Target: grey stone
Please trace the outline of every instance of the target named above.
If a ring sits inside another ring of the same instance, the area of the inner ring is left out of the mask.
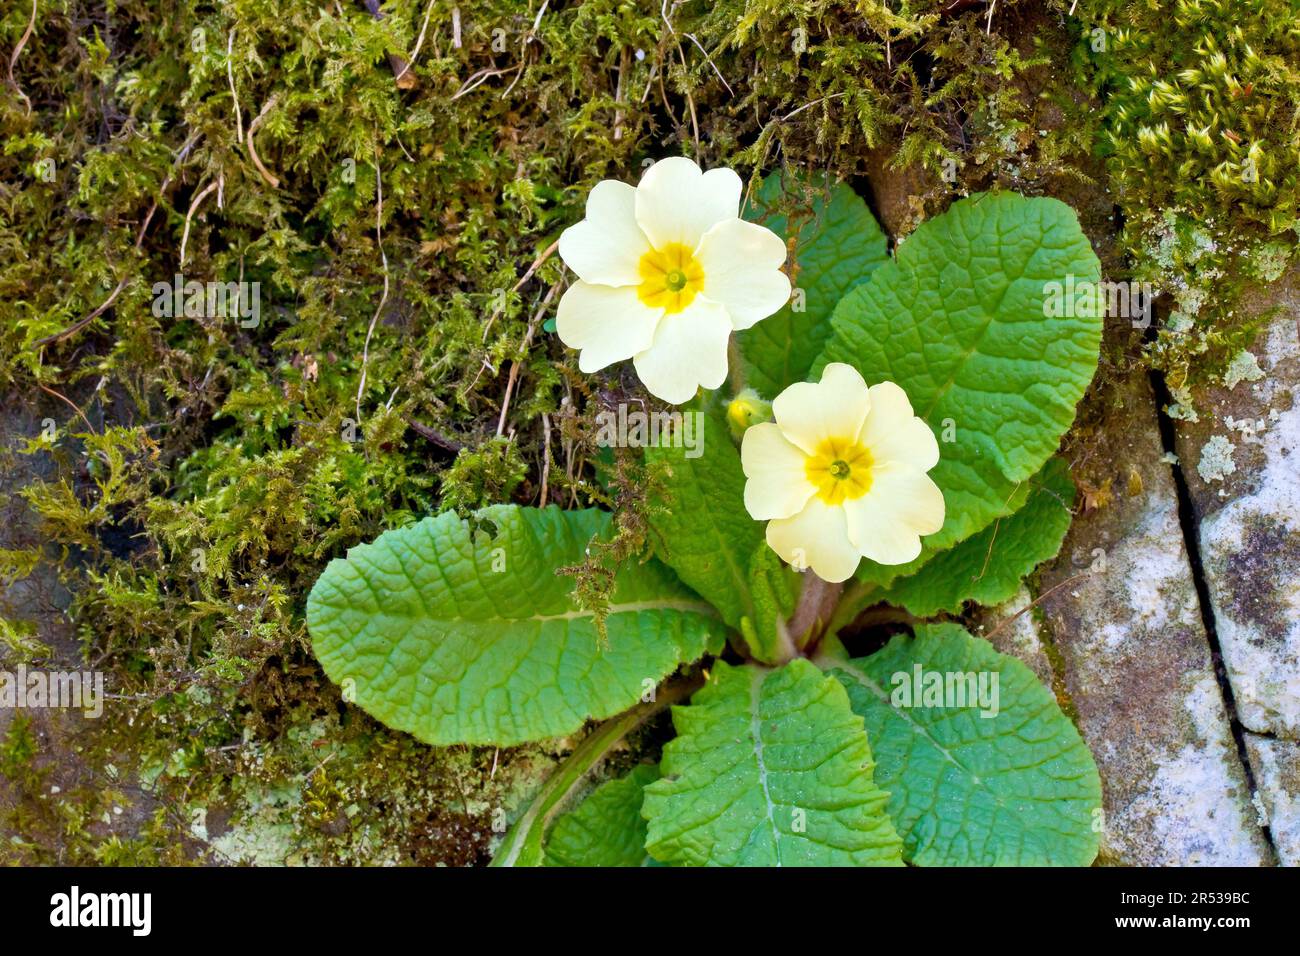
[[[1066,701],[1097,761],[1103,784],[1105,819],[1100,860],[1106,863],[1140,865],[1259,865],[1273,863],[1272,851],[1258,823],[1215,673],[1179,519],[1176,487],[1160,441],[1156,406],[1149,380],[1137,374],[1091,404],[1101,416],[1080,429],[1080,442],[1068,451],[1087,501],[1094,505],[1077,516],[1058,559],[1043,570],[1040,581],[1046,636],[1056,650]],[[1108,498],[1097,489],[1114,488]]]
[[[1018,593],[1010,600],[995,608],[980,610],[973,633],[988,639],[999,652],[1016,657],[1026,664],[1049,689],[1053,684],[1053,672],[1038,625],[1030,608],[1032,596],[1026,587],[1022,586]]]
[[[1177,447],[1198,521],[1199,546],[1218,639],[1241,723],[1250,730],[1300,740],[1300,400],[1300,273],[1293,269],[1280,283],[1249,293],[1243,307],[1257,315],[1278,310],[1250,347],[1234,364],[1234,369],[1250,368],[1243,356],[1252,355],[1262,374],[1231,374],[1224,384],[1192,391],[1199,420],[1176,422]],[[1218,462],[1226,451],[1233,467],[1189,468],[1195,462]]]
[[[1300,866],[1300,744],[1293,741],[1269,738],[1246,732],[1245,741],[1257,788],[1259,809],[1269,825],[1279,860],[1284,866]]]

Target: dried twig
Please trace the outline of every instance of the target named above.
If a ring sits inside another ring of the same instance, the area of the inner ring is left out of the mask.
[[[389,294],[389,269],[382,239],[382,214],[383,208],[382,175],[377,161],[374,165],[376,174],[377,196],[376,231],[383,270],[383,289],[380,301],[369,324],[363,348],[362,367],[356,398],[357,423],[361,421],[360,401],[365,387],[367,376],[368,348],[378,319],[383,309]]]
[[[416,62],[424,41],[430,17],[435,1],[431,0],[427,6],[424,18],[415,46],[400,73],[396,74],[395,79],[399,87],[403,87],[403,79]]]
[[[233,102],[237,129],[237,142],[243,142],[244,136],[242,121],[242,115],[233,75],[233,42],[236,30],[232,28],[228,34],[227,57],[227,70],[228,80]]]
[[[158,190],[159,196],[165,194],[173,181],[176,171],[185,160],[193,147],[201,137],[201,133],[195,132],[190,135],[180,149],[171,169]],[[138,231],[135,246],[137,250],[141,248],[145,234],[159,205],[159,200],[155,199],[143,220]]]
[[[516,66],[498,69],[485,68],[478,71],[471,76],[450,99],[454,101],[467,94],[491,78],[522,69],[522,62]]]
[[[92,434],[97,434],[96,430],[85,415],[82,409],[65,396],[53,389],[48,387],[38,381],[37,386],[52,396],[57,398],[70,406],[75,410]]]
[[[544,0],[536,16],[528,33],[525,37],[523,42],[525,46],[530,42],[535,35],[538,29],[549,4],[549,0]]]
[[[515,284],[510,291],[517,292],[557,250],[559,240],[557,239],[535,259],[522,276]],[[486,342],[488,332],[497,317],[504,308],[504,303],[500,303],[492,312],[485,326],[481,341]]]
[[[77,322],[62,331],[45,337],[34,342],[32,346],[38,348],[68,338],[83,329],[106,310],[130,281],[130,277],[124,277],[106,299],[97,308]]]
[[[279,188],[280,180],[264,166],[255,148],[254,136],[268,113],[278,100],[278,93],[269,99],[257,116],[249,125],[245,140],[251,159],[263,179],[273,188]]]
[[[502,93],[499,95],[499,99],[504,100],[506,99],[522,77],[525,67],[525,63],[522,58],[515,69],[515,77]]]
[[[727,90],[730,96],[734,97],[734,91],[711,57],[695,36],[689,33],[683,34],[688,39],[698,48],[714,71]]]
[[[785,122],[802,112],[821,103],[847,95],[846,91],[828,95],[809,102],[780,118],[778,122]]]
[[[661,16],[673,39],[683,71],[684,76],[690,72],[680,42],[676,39],[678,35],[671,21],[669,11],[669,0],[663,0],[661,7]],[[698,155],[700,144],[698,120],[695,106],[690,90],[684,87],[683,92],[687,101],[692,124],[693,138]],[[673,0],[674,13],[681,0]]]
[[[31,115],[31,101],[23,91],[17,82],[14,75],[14,68],[19,57],[34,30],[37,12],[37,0],[32,0],[32,10],[27,28],[19,40],[11,55],[8,66],[8,80],[25,104],[27,114]]]
[[[1025,613],[1038,605],[1044,600],[1057,591],[1079,580],[1096,573],[1089,569],[1066,579],[1053,586],[1032,601],[1014,615],[1000,623],[994,630],[983,635],[984,639],[989,640],[1016,621]]]
[[[448,438],[424,423],[408,415],[404,415],[403,419],[412,430],[436,446],[452,453],[456,453],[463,449],[464,445],[453,439]]]
[[[613,138],[616,142],[622,138],[623,131],[624,113],[622,105],[625,94],[625,74],[630,65],[630,49],[625,46],[621,52],[614,98],[616,106],[613,124]]]
[[[544,411],[541,416],[544,433],[544,441],[543,460],[539,506],[544,508],[547,504],[548,494],[549,471],[551,466],[551,428],[549,415]]]
[[[557,282],[550,287],[530,322],[521,346],[521,352],[526,353],[531,343],[537,325],[541,318],[547,310],[552,299],[562,283]],[[520,367],[520,361],[516,359],[512,363],[503,400],[496,433],[499,438],[503,434],[507,415],[513,390],[518,378]]]
[[[212,181],[194,197],[186,214],[179,255],[180,267],[184,268],[186,257],[186,251],[192,219],[198,207],[203,200],[208,195],[223,182],[225,176],[220,176],[217,180]]]

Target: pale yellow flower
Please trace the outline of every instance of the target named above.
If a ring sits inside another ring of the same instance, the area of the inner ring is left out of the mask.
[[[742,440],[742,466],[747,479],[744,495],[746,509],[755,520],[767,520],[766,541],[784,560],[799,569],[811,568],[820,578],[835,584],[853,575],[862,556],[883,564],[905,564],[920,555],[920,537],[940,530],[946,509],[940,488],[926,474],[939,460],[939,446],[927,423],[915,416],[907,396],[898,385],[886,381],[869,388],[859,372],[847,364],[827,364],[819,383],[797,383],[784,390],[771,404],[775,421],[748,427]]]
[[[598,183],[587,198],[586,218],[563,232],[559,244],[560,257],[580,277],[566,292],[558,307],[556,330],[565,345],[580,349],[579,368],[588,373],[630,358],[647,389],[662,400],[678,405],[691,399],[700,387],[717,389],[727,377],[727,344],[732,331],[746,329],[780,309],[790,296],[790,283],[780,269],[785,259],[785,244],[770,230],[738,218],[742,184],[735,172],[721,167],[704,172],[689,159],[678,157],[655,162],[636,187],[612,179]]]

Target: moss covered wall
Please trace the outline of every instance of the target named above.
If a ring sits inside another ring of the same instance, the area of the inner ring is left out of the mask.
[[[1236,329],[1250,324],[1217,298],[1238,272],[1280,269],[1296,240],[1297,25],[1286,0],[1247,0],[1252,16],[1225,16],[1219,2],[1030,2],[761,0],[681,3],[392,0],[377,15],[355,0],[154,4],[14,0],[0,17],[0,49],[16,63],[0,97],[0,388],[5,394],[3,583],[11,585],[0,613],[0,661],[52,666],[88,659],[107,671],[116,699],[100,722],[3,720],[0,831],[27,835],[0,845],[0,856],[22,861],[291,860],[476,863],[486,860],[495,810],[511,811],[562,748],[433,750],[385,730],[342,702],[309,655],[301,609],[321,566],[356,542],[430,512],[500,501],[612,504],[591,482],[592,414],[597,403],[634,386],[615,370],[593,391],[544,325],[564,276],[548,249],[599,178],[634,179],[647,160],[682,153],[756,177],[780,165],[828,169],[861,187],[887,226],[900,235],[962,191],[998,186],[1061,196],[1089,210],[1099,245],[1122,223],[1106,266],[1150,279],[1175,296],[1196,332],[1163,334],[1147,352],[1180,375],[1230,357]],[[259,282],[260,321],[155,316],[153,285],[184,280]],[[639,475],[624,473],[619,488],[629,548],[636,547]],[[49,586],[38,615],[29,583],[38,577]],[[1261,178],[1238,183],[1248,159]]]

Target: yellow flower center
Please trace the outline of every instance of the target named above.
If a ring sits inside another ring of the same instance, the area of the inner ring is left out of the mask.
[[[867,448],[853,441],[830,438],[824,441],[815,454],[805,460],[806,476],[816,489],[817,496],[827,504],[835,505],[864,496],[871,488],[873,458]]]
[[[689,248],[677,243],[669,243],[661,249],[648,251],[642,257],[639,263],[640,284],[638,288],[638,295],[641,301],[650,308],[663,308],[670,314],[684,310],[702,289],[704,278],[703,270]]]

